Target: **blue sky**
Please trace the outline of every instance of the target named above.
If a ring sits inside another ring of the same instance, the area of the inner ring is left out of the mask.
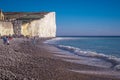
[[[119,35],[120,37],[120,0],[0,0],[0,8],[4,11],[18,11],[31,12],[50,11],[55,11],[56,13],[57,30],[57,34],[58,36],[63,35]]]

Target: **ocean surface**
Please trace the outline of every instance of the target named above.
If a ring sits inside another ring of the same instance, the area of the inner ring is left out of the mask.
[[[58,37],[47,41],[46,43],[51,44],[49,45],[53,45],[58,48],[69,52],[74,54],[75,55],[86,57],[90,57],[95,58],[103,59],[107,61],[109,61],[114,65],[119,65],[120,63],[120,37],[112,37],[108,36],[110,37]]]

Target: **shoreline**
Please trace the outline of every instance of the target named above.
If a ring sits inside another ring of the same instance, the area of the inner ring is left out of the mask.
[[[92,60],[92,58],[98,60],[96,61],[100,60],[100,62],[104,62],[105,64],[105,61],[107,65],[108,63],[109,68],[114,69],[119,71],[120,69],[119,65],[120,67],[120,58],[115,56],[105,54],[94,52],[84,51],[79,49],[79,48],[71,46],[64,45],[58,44],[60,45],[54,44],[54,41],[63,39],[61,38],[54,38],[51,40],[47,40],[45,43],[55,47],[56,49],[56,46],[58,50],[59,48],[62,52],[66,52],[68,54],[74,54],[75,56],[82,57],[83,59],[83,57],[87,58],[91,58]],[[72,38],[68,38],[66,39],[70,39]],[[97,65],[95,64],[94,64],[92,65]],[[87,52],[87,56],[86,54]],[[89,64],[88,62],[87,64]],[[102,68],[102,65],[101,66]]]
[[[7,78],[9,80],[30,80],[94,80],[92,79],[99,80],[119,80],[120,78],[120,77],[116,77],[119,75],[106,75],[102,73],[103,74],[94,74],[88,71],[98,71],[98,72],[103,71],[107,71],[110,69],[100,68],[98,67],[81,64],[74,63],[62,60],[61,57],[57,56],[55,56],[55,54],[62,53],[63,57],[65,55],[63,52],[59,51],[52,51],[48,48],[52,47],[42,43],[46,40],[44,38],[43,40],[41,39],[37,40],[37,44],[35,45],[31,44],[31,41],[22,39],[18,38],[20,39],[15,39],[9,43],[11,44],[9,45],[3,45],[1,41],[0,48],[1,49],[0,56],[0,64],[1,62],[0,69],[0,78],[4,80],[4,78]],[[70,71],[71,70],[83,71],[87,71],[90,73],[90,74],[82,72]],[[71,59],[71,57],[68,58]]]
[[[114,72],[115,71],[117,71],[117,70],[116,70],[112,67],[117,65],[114,65],[113,61],[112,60],[108,60],[103,58],[98,58],[100,57],[96,58],[95,59],[97,59],[101,61],[102,67],[101,65],[96,65],[92,64],[88,61],[89,59],[89,57],[81,56],[75,54],[66,50],[64,50],[53,45],[51,44],[45,43],[43,44],[47,45],[48,48],[46,49],[49,49],[53,54],[53,56],[58,58],[66,62],[69,62],[77,64],[84,65],[88,66],[95,67],[103,69],[104,68],[108,70],[110,70]],[[86,62],[84,61],[82,60],[86,60]],[[106,65],[103,65],[106,64],[109,64],[105,66]],[[93,58],[94,59],[94,58],[95,57],[90,57]],[[119,71],[118,69],[118,71],[118,73]],[[75,72],[77,72],[76,70]],[[103,64],[102,63],[105,63]]]

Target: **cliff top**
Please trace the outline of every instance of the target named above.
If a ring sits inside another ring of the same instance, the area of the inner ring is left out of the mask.
[[[48,14],[50,12],[4,12],[4,14],[7,20],[22,20],[22,22],[28,22],[34,20],[40,19],[44,17],[44,15]]]

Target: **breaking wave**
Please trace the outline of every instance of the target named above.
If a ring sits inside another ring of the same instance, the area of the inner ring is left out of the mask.
[[[55,43],[57,41],[69,39],[67,40],[76,39],[78,38],[64,38],[58,37],[60,38],[54,38],[50,40],[45,41],[44,43],[46,43],[52,45],[53,45],[58,48],[63,50],[68,51],[76,55],[86,57],[98,58],[112,63],[114,65],[111,67],[117,70],[120,70],[120,58],[118,58],[114,56],[110,55],[106,55],[102,53],[92,52],[94,51],[89,51],[81,50],[81,49],[76,47],[63,45],[59,45]]]
[[[112,67],[116,68],[116,69],[120,68],[120,58],[118,58],[114,56],[111,56],[111,55],[106,55],[101,53],[93,52],[92,51],[84,51],[80,49],[75,47],[72,47],[72,46],[65,46],[65,45],[55,45],[58,48],[62,49],[62,50],[66,50],[75,54],[75,55],[78,55],[78,56],[83,56],[83,57],[93,57],[93,58],[100,58],[100,59],[103,59],[112,63],[113,65]],[[117,68],[116,67],[117,67]]]

